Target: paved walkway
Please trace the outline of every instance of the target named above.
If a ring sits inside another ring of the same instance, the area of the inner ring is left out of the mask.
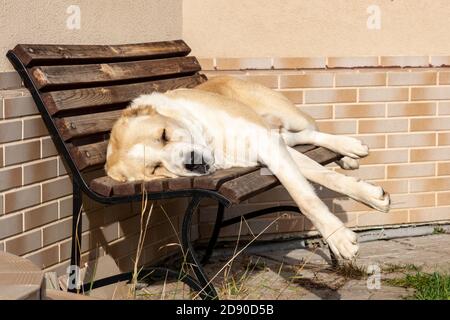
[[[222,299],[383,299],[402,299],[413,294],[412,290],[386,285],[385,279],[401,277],[405,272],[418,269],[427,272],[439,271],[450,274],[450,233],[425,236],[373,241],[360,244],[360,255],[353,264],[334,268],[329,266],[329,250],[299,248],[299,241],[259,244],[253,246],[233,262],[230,272],[226,267],[224,271],[217,273],[228,261],[233,249],[220,249],[205,270],[212,277],[217,274],[213,282],[219,290]],[[161,298],[161,287],[153,286],[139,291],[140,297],[146,299]],[[164,294],[167,299],[187,297],[188,292],[166,285]],[[368,279],[367,268],[380,272]]]

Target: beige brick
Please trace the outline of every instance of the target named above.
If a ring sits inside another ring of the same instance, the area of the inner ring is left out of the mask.
[[[450,83],[450,72],[446,71],[447,72],[440,71],[439,74],[439,84],[442,85],[449,85]]]
[[[344,224],[347,228],[352,228],[357,226],[358,217],[358,213],[356,212],[338,212],[333,214],[338,217]],[[312,224],[309,219],[308,220],[305,216],[304,225],[304,230],[307,231],[312,231],[317,229],[312,225]]]
[[[58,245],[56,245],[51,247],[45,248],[42,250],[37,251],[31,254],[26,256],[26,258],[33,262],[34,264],[43,269],[56,264],[59,262],[59,249]]]
[[[3,194],[0,194],[0,215],[3,215],[4,213],[4,208],[3,203],[4,205],[4,198]]]
[[[35,140],[33,141],[27,141],[9,145],[5,146],[5,165],[10,165],[35,160],[40,158],[40,140]]]
[[[72,213],[72,209],[73,197],[71,196],[64,199],[61,199],[57,202],[59,202],[59,218],[63,218],[71,216],[73,212]]]
[[[441,101],[439,102],[438,111],[439,109],[438,114],[441,115],[450,115],[450,102],[445,101]]]
[[[429,60],[428,56],[382,56],[380,62],[381,60],[381,66],[386,67],[428,67],[429,65]]]
[[[245,79],[247,79],[245,80],[256,82],[267,87],[275,89],[278,88],[278,76],[276,75],[246,75],[244,76],[239,77]]]
[[[40,116],[35,118],[25,119],[23,123],[24,128],[23,133],[24,139],[39,137],[49,135],[49,133],[41,117]]]
[[[436,135],[433,133],[423,133],[419,134],[396,134],[388,135],[388,147],[409,147],[430,146],[434,146],[436,143]]]
[[[370,149],[385,148],[386,135],[362,135],[352,136],[360,140],[365,144],[369,146]]]
[[[421,85],[436,85],[437,81],[437,73],[434,71],[415,71],[411,72],[388,72],[388,86],[400,86]]]
[[[19,166],[14,168],[7,168],[0,170],[0,191],[2,191],[16,187],[21,186],[22,184],[22,170]]]
[[[410,212],[410,222],[427,222],[445,220],[449,220],[450,218],[450,207],[434,207],[436,208],[431,208],[411,209]]]
[[[356,89],[323,89],[319,90],[309,90],[305,91],[305,103],[317,103],[321,104],[326,103],[341,103],[356,102],[356,98],[357,94]]]
[[[408,210],[394,210],[388,213],[377,212],[375,211],[367,213],[360,213],[358,216],[358,226],[362,227],[365,226],[378,226],[400,224],[408,222]]]
[[[383,179],[385,178],[385,167],[384,165],[380,165],[378,166],[362,166],[358,169],[354,170],[346,170],[339,168],[336,169],[336,171],[346,175],[356,177],[364,180]]]
[[[39,184],[34,186],[26,187],[16,190],[10,191],[4,194],[4,198],[5,204],[4,203],[5,210],[5,214],[10,212],[15,211],[29,207],[40,203],[40,188]]]
[[[438,166],[438,175],[442,176],[446,175],[450,175],[450,162],[446,162],[442,163],[439,163]]]
[[[53,178],[57,176],[57,159],[51,159],[47,160],[39,161],[24,165],[23,169],[24,171],[24,184],[28,184]]]
[[[281,219],[276,222],[277,230],[278,233],[287,233],[300,232],[304,230],[304,217],[302,216],[296,216],[296,217],[288,219]]]
[[[366,205],[349,198],[345,197],[346,198],[339,198],[333,199],[333,212],[341,212],[339,213],[346,212],[369,211],[373,210],[372,209]]]
[[[414,194],[397,194],[391,195],[391,208],[394,209],[415,208],[422,207],[429,207],[435,205],[435,193],[418,193]],[[408,221],[403,221],[406,222]]]
[[[0,216],[0,239],[3,239],[14,235],[22,232],[23,230],[23,221],[22,223],[23,218],[21,213],[17,213],[19,214],[11,214],[4,216]]]
[[[0,146],[0,168],[2,168],[4,163],[3,160],[4,160],[3,157],[3,148],[4,147]]]
[[[387,178],[398,178],[415,177],[419,177],[434,176],[435,170],[435,163],[427,163],[425,164],[412,164],[390,165],[387,168]]]
[[[428,178],[414,179],[410,180],[410,192],[419,192],[440,191],[446,191],[450,189],[450,179],[443,177],[444,178],[438,177],[440,178]]]
[[[378,164],[397,163],[408,162],[408,150],[372,150],[368,156],[360,160],[360,165],[371,164]]]
[[[40,114],[31,96],[23,96],[21,97],[13,97],[4,99],[4,106],[5,118],[10,118],[26,116]]]
[[[450,87],[444,86],[440,86],[436,87],[422,87],[412,88],[411,91],[411,99],[414,100],[449,100],[450,98]]]
[[[295,75],[280,75],[280,88],[304,88],[325,87],[332,87],[333,85],[334,74],[330,73],[307,73],[309,74]]]
[[[443,192],[437,193],[437,206],[439,206],[450,205],[450,191],[446,192]]]
[[[49,181],[42,184],[42,200],[47,201],[66,196],[73,192],[72,188],[72,184],[70,179],[67,175],[63,177],[57,178]]]
[[[284,187],[280,186],[270,190],[257,195],[256,196],[249,199],[249,203],[259,203],[285,201],[293,201],[291,197]]]
[[[272,65],[271,58],[216,58],[216,66],[218,70],[230,70],[251,69],[271,69]]]
[[[290,101],[294,103],[299,104],[303,103],[303,95],[304,95],[303,91],[297,90],[281,90],[283,91],[278,91],[280,92],[287,97]]]
[[[378,66],[378,57],[374,56],[366,56],[364,57],[329,57],[328,60],[327,64],[328,68],[344,68],[365,67],[374,67]]]
[[[388,104],[388,117],[407,116],[418,116],[435,115],[437,110],[436,103],[432,102],[425,102],[421,103],[398,103]]]
[[[437,67],[439,67],[450,66],[450,56],[431,56],[431,65]]]
[[[335,105],[335,118],[362,118],[381,117],[385,117],[385,104],[356,104],[352,105]]]
[[[443,148],[434,148],[414,149],[410,150],[411,154],[410,155],[410,162],[429,161],[450,160],[450,147],[445,147]]]
[[[381,133],[402,132],[408,132],[408,119],[377,119],[375,120],[359,120],[359,133]]]
[[[411,125],[410,130],[413,131],[437,131],[450,130],[450,117],[440,117],[438,118],[423,118],[411,119]]]
[[[344,72],[342,73],[337,73],[335,82],[337,87],[351,87],[372,86],[384,86],[386,83],[386,74],[381,72],[348,73]]]
[[[44,204],[38,207],[28,210],[24,212],[24,222],[25,230],[29,230],[49,223],[58,219],[58,205],[57,201],[52,203]]]
[[[58,169],[58,176],[60,176],[68,174],[68,172],[66,168],[65,162],[63,161],[61,157],[58,157],[58,167],[57,165]]]
[[[446,132],[444,133],[438,133],[438,144],[439,146],[446,145],[450,145],[450,132]]]
[[[42,230],[43,238],[43,245],[46,246],[64,239],[69,238],[72,234],[72,219],[70,218],[59,220],[59,221],[50,225],[45,226]]]
[[[273,65],[275,69],[315,69],[322,68],[322,69],[326,67],[326,57],[302,57],[296,58],[292,57],[280,58],[274,58]]]
[[[382,180],[374,181],[373,183],[380,186],[386,191],[391,194],[396,194],[407,193],[408,191],[408,181],[406,180],[396,180],[390,179],[388,180]]]
[[[409,95],[408,88],[363,88],[359,90],[359,102],[370,102],[399,101],[407,101]]]
[[[13,239],[8,240],[5,242],[6,246],[6,251],[10,253],[18,255],[22,255],[35,250],[41,248],[41,230],[35,230],[35,231],[24,233],[18,237]]]
[[[332,119],[333,117],[333,109],[332,105],[311,105],[313,106],[307,105],[303,105],[305,106],[300,106],[298,107],[301,111],[306,113],[315,119]]]
[[[202,70],[214,70],[215,68],[214,64],[214,60],[211,58],[197,58],[201,66]]]
[[[22,123],[19,119],[19,121],[0,121],[0,143],[2,143],[14,141],[21,140],[22,136]]]
[[[343,120],[339,121],[320,121],[316,122],[317,125],[320,131],[333,134],[352,134],[356,133],[356,121],[354,120]]]
[[[0,90],[11,89],[13,89],[21,87],[22,82],[20,77],[18,73],[14,71],[10,72],[0,72]]]
[[[58,153],[54,144],[51,138],[49,137],[43,137],[42,139],[41,137],[42,153],[42,158],[50,157],[52,156],[56,156]]]

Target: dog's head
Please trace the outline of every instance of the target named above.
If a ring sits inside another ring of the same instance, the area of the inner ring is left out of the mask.
[[[107,159],[105,167],[107,174],[115,180],[124,181],[147,180],[158,177],[196,176],[211,173],[213,170],[214,156],[204,141],[198,137],[198,133],[193,133],[193,129],[174,112],[162,112],[150,105],[145,103],[145,99],[139,98],[134,101],[132,105],[123,111],[121,116],[113,127],[107,151]]]

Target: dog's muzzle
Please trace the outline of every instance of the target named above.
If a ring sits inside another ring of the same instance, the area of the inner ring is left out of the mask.
[[[200,153],[194,151],[193,150],[187,158],[184,165],[186,170],[197,173],[204,174],[208,173],[210,170],[212,162],[212,158],[206,157]]]

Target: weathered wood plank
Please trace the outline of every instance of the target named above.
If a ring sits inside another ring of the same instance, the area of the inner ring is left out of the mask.
[[[201,70],[200,65],[195,57],[177,57],[173,58],[115,63],[57,66],[38,66],[31,69],[30,73],[39,89],[50,87],[54,89],[66,86],[75,87],[82,87],[88,85],[92,86],[104,83],[113,84],[114,81],[129,81],[143,79],[148,80],[152,78],[192,74]]]
[[[55,124],[59,131],[62,138],[66,141],[70,139],[88,135],[101,132],[109,132],[112,128],[117,119],[121,116],[122,110],[115,110],[115,111],[95,113],[78,116],[67,117],[63,118],[55,118]]]
[[[165,57],[187,56],[191,50],[183,40],[176,40],[174,41],[168,41],[147,43],[116,45],[50,45],[28,44],[20,44],[15,47],[13,51],[27,67],[39,65],[74,64],[105,62],[138,60]]]
[[[199,176],[194,178],[193,185],[194,188],[213,190],[217,190],[223,183],[227,181],[259,169],[259,167],[251,167],[243,168],[237,167],[239,168],[234,168],[219,170],[209,175]]]
[[[253,196],[270,189],[280,184],[277,178],[273,175],[261,175],[260,169],[248,174],[238,177],[232,180],[226,182],[219,188],[219,192],[227,198],[234,203],[239,203]]]
[[[54,115],[60,112],[78,109],[93,108],[99,108],[103,106],[125,103],[129,102],[140,95],[145,94],[149,94],[156,91],[159,92],[185,87],[189,88],[194,87],[202,82],[206,81],[206,77],[197,73],[196,75],[156,81],[152,81],[134,84],[120,85],[113,86],[59,91],[43,93],[42,97],[50,114]]]
[[[106,160],[106,151],[108,143],[108,139],[100,142],[78,146],[74,146],[68,143],[69,151],[73,159],[79,170],[83,170],[89,167],[105,164]]]
[[[108,176],[103,176],[105,177],[101,177],[93,179],[90,183],[90,188],[95,192],[99,194],[107,197],[112,195],[114,186],[121,183],[115,180]]]
[[[334,152],[322,147],[320,147],[309,151],[304,153],[304,154],[320,164],[325,165],[333,162],[338,160],[342,158],[342,155],[337,154]]]

